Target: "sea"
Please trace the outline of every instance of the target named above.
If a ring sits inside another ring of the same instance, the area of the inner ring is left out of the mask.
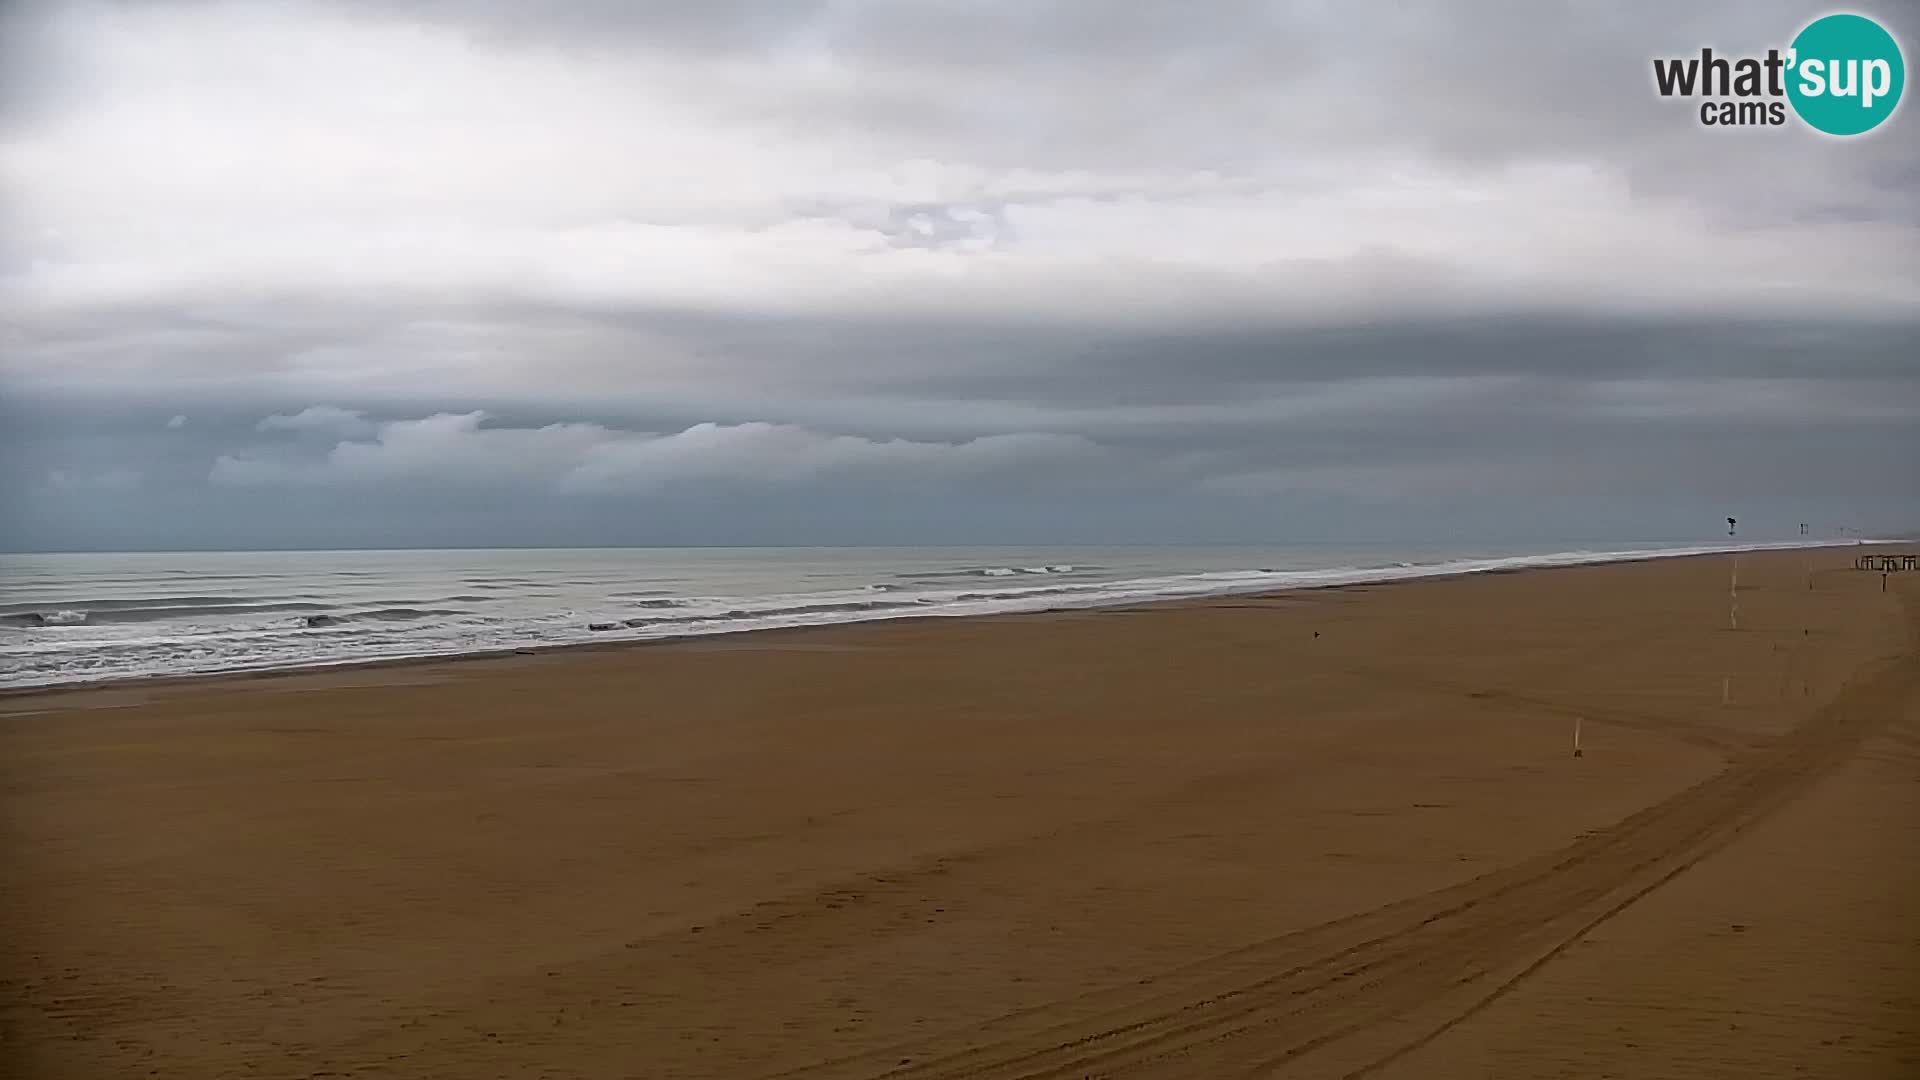
[[[614,640],[646,640],[907,617],[976,615],[1389,581],[1429,576],[1786,546],[1621,543],[1569,550],[1483,546],[1330,544],[1263,547],[826,548],[572,549],[30,554],[0,555],[0,687],[32,687],[164,676],[335,665],[381,659],[456,655]]]

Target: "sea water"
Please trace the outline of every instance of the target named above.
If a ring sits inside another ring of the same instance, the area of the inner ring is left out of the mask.
[[[1389,545],[1324,545],[1260,548],[826,548],[453,550],[0,555],[0,688],[153,676],[297,667],[625,639],[641,640],[903,617],[973,615],[1347,584],[1457,573],[1733,550],[1728,547],[1621,543],[1565,551]]]

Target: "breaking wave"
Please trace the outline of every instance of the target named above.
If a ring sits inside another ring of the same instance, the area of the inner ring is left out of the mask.
[[[238,618],[313,613],[341,620],[354,619],[401,620],[468,613],[464,608],[422,606],[422,601],[394,601],[379,607],[357,610],[343,610],[340,604],[312,600],[200,596],[113,599],[83,599],[40,606],[0,605],[0,626],[35,627],[85,624],[96,625],[152,623],[219,616]],[[487,603],[491,598],[460,594],[425,603]]]
[[[10,612],[0,616],[0,625],[22,627],[75,625],[87,622],[89,613],[83,610],[65,609],[57,609],[48,611],[28,611]]]
[[[924,606],[927,601],[920,599],[891,601],[871,600],[819,601],[757,607],[740,607],[714,611],[663,616],[633,617],[613,621],[632,629],[680,625],[711,624],[805,616],[849,614],[884,611]]]
[[[923,580],[960,579],[979,577],[1010,577],[1020,575],[1067,574],[1096,571],[1101,567],[1072,564],[1052,564],[1037,566],[1007,566],[962,568],[904,573],[897,576],[904,579]]]

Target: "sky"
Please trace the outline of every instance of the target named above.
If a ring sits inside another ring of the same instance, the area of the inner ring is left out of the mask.
[[[71,550],[694,544],[1230,543],[1713,539],[1735,515],[1750,536],[1920,531],[1920,119],[1911,101],[1872,134],[1837,140],[1798,126],[1717,130],[1652,90],[1653,57],[1765,53],[1828,8],[1788,2],[1453,3],[726,0],[528,4],[510,0],[15,0],[0,7],[0,549]],[[1920,10],[1893,3],[1852,9],[1879,18],[1915,57]]]

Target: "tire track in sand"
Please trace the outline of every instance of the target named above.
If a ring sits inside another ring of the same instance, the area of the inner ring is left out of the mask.
[[[1253,945],[1126,986],[1012,1014],[967,1029],[780,1074],[792,1077],[886,1077],[901,1080],[953,1080],[977,1077],[1037,1080],[1116,1075],[1214,1076],[1268,1075],[1313,1061],[1316,1075],[1364,1076],[1484,1007],[1574,941],[1786,802],[1840,762],[1868,735],[1890,722],[1920,685],[1920,654],[1908,652],[1864,666],[1835,699],[1790,733],[1703,782],[1565,847],[1446,889]],[[1404,1021],[1462,994],[1470,999],[1408,1035]],[[1910,641],[1920,636],[1920,610],[1907,603]]]

